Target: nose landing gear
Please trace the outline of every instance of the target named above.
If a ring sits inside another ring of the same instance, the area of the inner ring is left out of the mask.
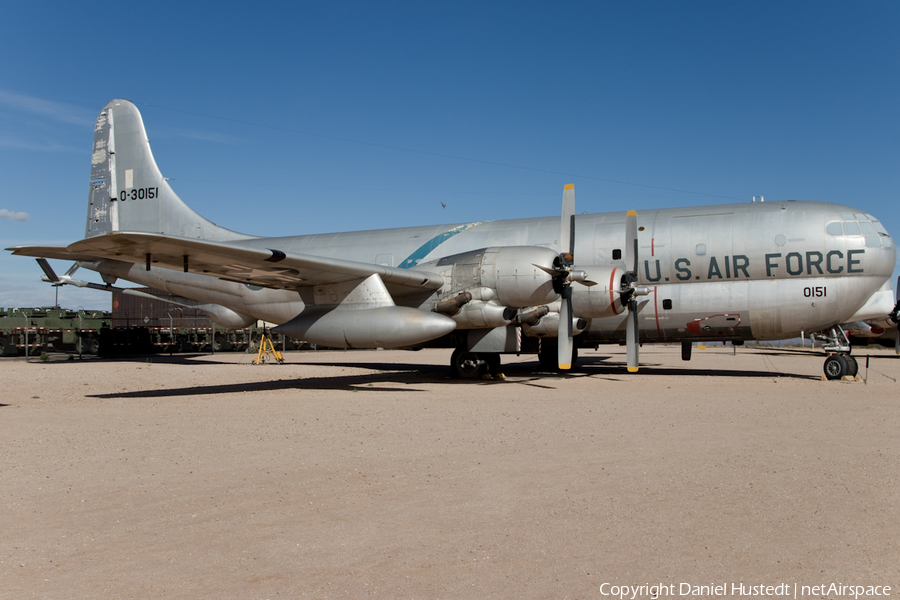
[[[858,372],[858,364],[855,358],[850,355],[851,348],[846,334],[840,326],[836,325],[828,331],[818,335],[825,341],[824,350],[829,353],[824,364],[824,372],[827,379],[836,380],[846,377],[855,377]]]
[[[846,376],[855,377],[858,372],[858,364],[855,358],[849,355],[841,354],[832,354],[827,357],[824,364],[824,372],[827,379],[832,380],[837,380]]]

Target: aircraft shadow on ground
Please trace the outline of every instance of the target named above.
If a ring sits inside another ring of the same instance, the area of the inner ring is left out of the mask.
[[[763,371],[723,369],[699,369],[662,367],[657,363],[644,363],[638,375],[625,374],[625,364],[619,361],[611,362],[609,356],[581,357],[576,369],[564,374],[541,370],[536,361],[507,363],[500,369],[507,379],[452,379],[447,366],[415,364],[338,362],[332,363],[294,362],[281,365],[268,365],[272,380],[228,384],[154,389],[87,395],[94,398],[142,399],[288,390],[321,390],[406,393],[429,391],[416,386],[429,384],[462,385],[491,385],[518,384],[550,388],[549,382],[563,378],[588,377],[616,381],[627,381],[635,377],[658,376],[735,378],[785,378],[817,381],[821,377],[803,374]],[[301,378],[292,376],[291,366],[311,366],[366,369],[369,373]],[[153,357],[153,363],[202,365],[219,363],[194,357],[185,358],[167,357],[163,360]],[[146,358],[133,360],[147,362]]]

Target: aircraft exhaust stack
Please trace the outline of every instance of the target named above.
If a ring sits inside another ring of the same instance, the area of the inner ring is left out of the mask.
[[[469,292],[462,292],[458,296],[437,304],[433,310],[438,313],[452,317],[458,314],[462,308],[472,300],[472,294]]]

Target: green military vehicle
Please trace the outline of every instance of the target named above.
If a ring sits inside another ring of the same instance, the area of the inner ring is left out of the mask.
[[[102,311],[71,310],[55,307],[39,307],[37,308],[0,308],[0,356],[35,355],[49,350],[96,354],[99,349],[100,330],[110,325],[111,313]]]

